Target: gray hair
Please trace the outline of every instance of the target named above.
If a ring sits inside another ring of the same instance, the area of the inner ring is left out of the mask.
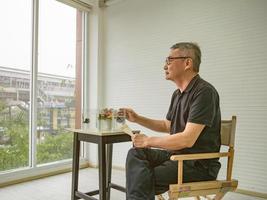
[[[197,43],[187,42],[180,42],[182,43],[177,43],[172,46],[171,49],[178,49],[186,53],[187,55],[185,56],[190,56],[192,58],[193,62],[193,69],[195,72],[199,72],[199,69],[201,61],[201,52],[200,48]]]

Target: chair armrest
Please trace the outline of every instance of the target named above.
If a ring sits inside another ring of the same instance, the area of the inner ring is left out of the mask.
[[[177,161],[188,160],[192,160],[209,159],[223,157],[229,157],[230,155],[230,153],[228,152],[224,152],[220,153],[206,153],[190,154],[183,154],[170,156],[172,157],[170,159],[174,161],[177,160]]]

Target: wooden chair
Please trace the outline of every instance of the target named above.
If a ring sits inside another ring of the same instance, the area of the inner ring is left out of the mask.
[[[196,200],[200,200],[200,196],[204,196],[206,199],[219,200],[223,198],[223,197],[228,191],[232,191],[236,190],[238,184],[237,180],[232,179],[232,173],[234,154],[234,145],[236,125],[236,116],[232,116],[232,120],[222,120],[221,125],[221,145],[229,146],[228,152],[208,153],[191,154],[173,155],[170,160],[174,160],[178,161],[178,184],[170,184],[168,193],[169,195],[169,200],[175,200],[179,198],[188,197],[195,197]],[[220,157],[228,157],[227,168],[227,174],[225,180],[206,181],[197,182],[183,183],[183,160],[190,160],[207,159],[218,158]],[[164,200],[164,198],[160,195],[158,195],[158,200]],[[214,198],[209,197],[205,195],[215,195]]]

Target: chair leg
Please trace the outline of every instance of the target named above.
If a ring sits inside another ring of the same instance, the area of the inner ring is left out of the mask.
[[[214,200],[221,200],[224,196],[226,193],[227,192],[220,192],[216,194],[214,198]]]

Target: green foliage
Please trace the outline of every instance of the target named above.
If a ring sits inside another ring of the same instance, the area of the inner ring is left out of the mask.
[[[22,167],[27,167],[29,162],[29,126],[28,122],[29,120],[27,111],[15,108],[12,108],[12,114],[6,115],[9,117],[4,117],[0,118],[0,127],[2,128],[2,132],[0,132],[0,151],[0,172],[2,171],[14,169]],[[37,148],[37,160],[38,164],[40,164],[67,159],[72,157],[72,146],[73,134],[62,130],[54,130],[53,134],[47,131],[44,140],[38,141]],[[37,122],[38,126],[44,126],[48,123],[42,116],[46,114],[44,110],[38,110],[38,120]],[[0,100],[0,115],[4,113],[7,107],[5,102]]]
[[[0,100],[0,112],[6,108],[6,103],[5,102]]]
[[[17,123],[11,122],[7,124],[7,130],[5,134],[10,137],[8,144],[0,146],[0,171],[8,170],[28,166],[29,158],[29,135],[28,124],[21,122],[22,123],[16,122]],[[73,136],[71,133],[61,130],[58,134],[54,135],[47,134],[44,141],[37,145],[37,160],[38,164],[46,163],[71,158],[72,156],[72,140]]]
[[[73,134],[72,134],[68,132],[61,131],[61,133],[57,135],[53,136],[54,135],[47,135],[45,138],[45,142],[37,145],[37,158],[38,164],[51,162],[70,158],[72,157],[72,142]]]
[[[29,143],[28,130],[25,125],[15,124],[8,128],[8,133],[11,137],[10,144],[0,148],[0,171],[8,170],[28,166],[29,158]],[[37,160],[38,164],[48,163],[50,162],[57,161],[65,159],[72,158],[72,140],[73,136],[71,133],[63,131],[57,135],[47,135],[44,142],[37,144]]]
[[[28,166],[29,147],[28,126],[24,123],[17,123],[9,121],[6,125],[8,125],[6,127],[5,136],[9,138],[9,140],[7,144],[0,147],[0,171],[12,169],[20,167],[23,167]]]

